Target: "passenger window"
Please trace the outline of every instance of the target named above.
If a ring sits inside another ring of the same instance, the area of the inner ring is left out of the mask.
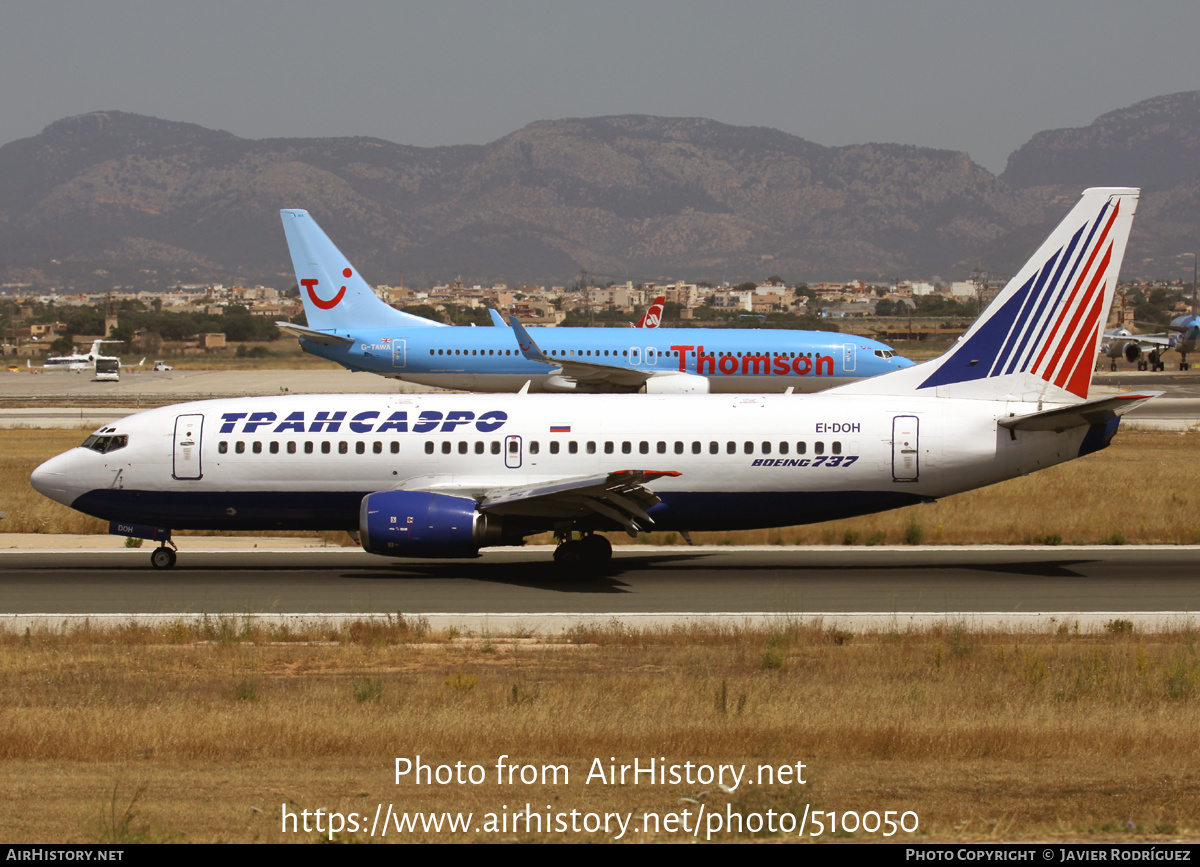
[[[575,441],[570,441],[568,444],[568,453],[573,454],[578,454],[578,443]]]
[[[529,452],[531,455],[535,455],[539,453],[540,447],[538,441],[529,441]]]
[[[744,444],[744,454],[754,454],[754,444],[747,440]]]
[[[559,454],[560,444],[558,441],[551,441],[549,444],[549,450],[551,454]]]
[[[711,441],[709,447],[709,452],[714,455],[719,453],[719,444],[715,441]]]
[[[390,444],[390,452],[393,454],[398,454],[400,450],[398,441],[392,441]]]
[[[702,453],[702,446],[701,442],[697,441],[693,441],[691,449],[692,453],[697,455]]]
[[[586,445],[586,454],[596,454],[596,443],[593,441],[588,441]]]
[[[348,454],[348,443],[345,441],[339,441],[338,448],[338,454]]]
[[[288,454],[295,454],[297,450],[295,441],[288,441],[286,445],[286,450]]]
[[[621,448],[622,454],[630,454],[632,451],[632,447],[631,442],[627,441],[623,441]]]
[[[680,455],[684,453],[684,443],[681,441],[676,441],[674,445],[674,454]]]
[[[606,441],[604,444],[604,454],[614,454],[614,443],[611,441]]]
[[[736,443],[732,441],[728,441],[726,450],[728,454],[736,454],[737,448]]]
[[[304,454],[312,454],[314,450],[314,444],[310,441],[306,441],[304,445]]]
[[[768,441],[764,441],[761,445],[761,453],[765,455],[771,454],[772,448],[772,444]]]
[[[476,441],[474,445],[474,450],[475,454],[484,454],[485,450],[485,444],[481,441]]]
[[[321,441],[321,454],[329,454],[332,450],[330,441]]]
[[[842,444],[839,442],[833,442],[832,445],[832,453],[839,456],[842,452]]]
[[[798,442],[796,446],[796,454],[802,455],[806,453],[806,442]]]
[[[365,442],[361,441],[357,441],[355,447],[355,454],[361,455],[365,453]]]
[[[510,454],[517,454],[519,451],[519,445],[518,440],[514,439],[509,441],[508,445],[508,449]]]
[[[425,446],[425,454],[433,454],[435,449],[433,441],[426,441]]]
[[[665,454],[667,450],[667,446],[665,442],[659,441],[656,447],[656,452],[659,454]]]
[[[379,441],[375,441],[373,444],[373,454],[381,454],[383,451],[383,443]]]
[[[490,450],[492,454],[497,455],[501,453],[501,445],[499,441],[492,441]]]
[[[460,441],[458,445],[458,454],[467,454],[469,449],[469,444],[465,441]]]
[[[226,454],[228,450],[228,443],[225,441],[220,441],[218,444],[218,454]]]
[[[639,446],[639,454],[649,454],[649,443],[646,441],[640,441]]]
[[[442,454],[450,454],[452,450],[452,445],[450,441],[444,441],[441,445],[441,450]]]
[[[823,442],[818,441],[814,445],[814,454],[819,455],[824,454],[824,449],[825,447]]]
[[[788,454],[789,450],[789,443],[785,441],[779,444],[779,453],[784,455]]]
[[[245,443],[242,441],[237,441],[235,444],[235,452],[238,454],[243,454],[245,451]]]

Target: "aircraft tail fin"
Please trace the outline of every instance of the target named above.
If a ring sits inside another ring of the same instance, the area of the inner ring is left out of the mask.
[[[906,369],[841,387],[840,392],[870,394],[936,393],[940,397],[1078,403],[1088,397],[1097,346],[1106,323],[1140,191],[1130,188],[1094,188],[1086,190],[1076,205],[958,341],[941,357]]]
[[[657,296],[634,327],[641,328],[657,328],[660,324],[665,304],[665,296]]]
[[[379,299],[357,271],[305,210],[285,209],[280,212],[286,238],[309,327],[320,330],[351,330],[355,328],[439,326],[443,324],[399,311]]]

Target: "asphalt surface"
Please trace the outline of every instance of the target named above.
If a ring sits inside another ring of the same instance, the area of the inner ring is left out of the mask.
[[[259,614],[268,613],[541,614],[584,615],[758,613],[801,615],[865,612],[888,615],[969,613],[1200,612],[1200,550],[1194,547],[742,548],[617,548],[611,568],[602,573],[564,572],[552,562],[550,549],[493,550],[476,559],[456,561],[390,560],[352,549],[211,551],[200,548],[205,540],[183,538],[177,567],[159,572],[149,566],[149,549],[95,551],[9,551],[0,553],[0,598],[7,613]]]

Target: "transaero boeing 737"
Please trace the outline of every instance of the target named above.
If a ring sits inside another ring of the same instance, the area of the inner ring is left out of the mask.
[[[38,492],[108,522],[114,534],[160,540],[151,564],[164,569],[176,562],[171,530],[343,530],[357,535],[367,552],[398,557],[466,557],[489,545],[520,545],[528,535],[552,530],[561,543],[554,556],[559,562],[603,564],[612,554],[603,532],[725,530],[784,526],[855,516],[920,503],[1026,474],[1103,449],[1115,434],[1122,414],[1157,395],[1153,392],[1089,398],[1092,364],[1109,308],[1139,195],[1136,189],[1090,189],[957,344],[936,360],[813,395],[699,396],[427,395],[294,395],[202,401],[149,410],[104,426],[78,447],[38,466],[30,479]]]
[[[759,329],[700,329],[530,328],[522,337],[505,327],[453,327],[402,312],[381,301],[305,210],[282,210],[282,220],[308,324],[275,323],[286,333],[298,337],[304,350],[347,367],[425,385],[482,392],[516,392],[527,384],[532,392],[621,393],[678,393],[811,392],[906,367],[912,363],[878,341],[840,333]],[[493,323],[504,325],[493,310]]]

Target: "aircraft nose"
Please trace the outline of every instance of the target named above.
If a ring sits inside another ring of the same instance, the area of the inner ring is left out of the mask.
[[[915,365],[916,362],[912,361],[912,360],[902,356],[896,356],[891,360],[897,369],[903,369]]]
[[[69,482],[72,476],[70,466],[72,462],[71,453],[67,452],[50,459],[36,468],[31,475],[30,480],[32,487],[40,493],[63,504],[70,505],[76,495]]]

